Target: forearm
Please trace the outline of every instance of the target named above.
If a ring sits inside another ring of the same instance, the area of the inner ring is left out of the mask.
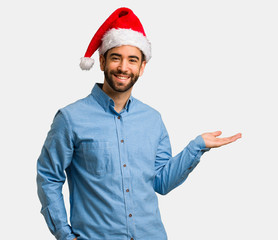
[[[65,207],[64,202],[63,196],[61,191],[62,189],[63,182],[58,182],[50,180],[48,176],[42,173],[42,171],[38,171],[37,179],[38,195],[41,202],[42,206],[41,212],[44,217],[50,231],[58,240],[73,240],[76,236],[72,234],[72,230],[67,221],[67,215]]]
[[[154,186],[155,191],[163,195],[167,194],[169,192],[184,182],[188,176],[198,164],[202,155],[205,151],[209,150],[205,145],[203,138],[199,136],[194,140],[192,140],[185,149],[175,156],[170,158],[162,168],[160,168],[155,177]]]

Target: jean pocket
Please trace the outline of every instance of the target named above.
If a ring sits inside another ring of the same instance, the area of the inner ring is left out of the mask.
[[[85,162],[85,166],[88,172],[94,175],[99,175],[97,176],[103,175],[112,171],[111,163],[112,159],[112,147],[110,143],[106,141],[85,141],[81,144],[82,146],[82,150]]]

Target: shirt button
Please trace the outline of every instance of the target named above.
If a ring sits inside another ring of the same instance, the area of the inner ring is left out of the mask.
[[[126,189],[126,192],[129,192],[129,189]]]
[[[129,217],[132,217],[132,214],[129,214]]]
[[[129,240],[134,240],[134,238],[132,238]]]
[[[123,167],[126,167],[126,164],[124,164]]]
[[[120,119],[122,117],[118,116],[117,118]]]
[[[121,142],[122,143],[125,141],[122,139]]]

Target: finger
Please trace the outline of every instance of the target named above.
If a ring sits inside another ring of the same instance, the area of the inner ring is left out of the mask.
[[[241,133],[237,133],[239,134],[236,134],[230,137],[228,137],[229,140],[234,141],[240,138],[241,138]]]
[[[223,133],[220,131],[217,131],[210,133],[215,137],[219,136]]]
[[[233,136],[232,137],[233,141],[235,141],[243,136],[241,135],[243,134],[239,133]]]
[[[230,137],[223,138],[219,138],[220,142],[221,142],[221,146],[231,143],[242,137],[242,134],[240,133],[237,134]]]

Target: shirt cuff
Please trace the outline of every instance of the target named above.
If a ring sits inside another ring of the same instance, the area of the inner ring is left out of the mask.
[[[58,230],[57,231],[55,235],[56,239],[61,240],[72,240],[76,238],[77,237],[73,234],[70,226],[66,226]]]
[[[205,153],[205,152],[210,150],[210,148],[207,148],[204,141],[203,137],[200,135],[198,136],[188,144],[188,149],[190,153],[194,156],[194,159],[190,165],[188,169],[190,173],[196,166],[197,166],[200,161],[201,156]]]
[[[189,143],[188,147],[189,151],[195,155],[196,153],[197,155],[200,150],[203,152],[209,151],[210,149],[211,148],[207,148],[204,141],[203,137],[200,135],[198,136],[193,140]]]

